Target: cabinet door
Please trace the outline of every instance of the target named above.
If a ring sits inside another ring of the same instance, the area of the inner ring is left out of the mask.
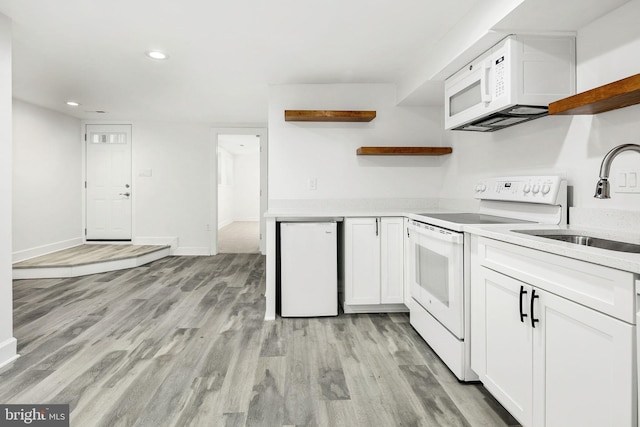
[[[380,230],[377,218],[345,218],[345,303],[349,305],[359,305],[380,304],[381,300],[380,295]]]
[[[533,382],[532,340],[533,332],[529,322],[528,303],[532,288],[528,285],[483,267],[477,270],[478,275],[473,285],[480,287],[476,291],[479,301],[473,301],[479,305],[474,312],[480,319],[473,319],[473,327],[484,327],[480,333],[474,334],[474,338],[481,338],[481,343],[472,342],[472,352],[482,351],[472,357],[477,364],[474,368],[484,385],[499,402],[516,418],[525,426],[532,426]],[[522,311],[525,316],[521,322],[520,301],[522,297]]]
[[[410,308],[412,303],[411,298],[411,277],[410,264],[409,260],[416,256],[413,253],[412,245],[407,230],[409,222],[409,218],[404,218],[403,232],[404,248],[404,275],[403,279],[404,283],[404,302],[408,309]]]
[[[380,219],[381,237],[381,299],[381,303],[404,303],[404,222],[403,218],[389,217],[384,217]]]
[[[633,359],[634,327],[629,324],[549,293],[541,293],[539,301],[534,306],[534,317],[541,319],[536,325],[534,336],[534,387],[535,425],[550,427],[570,426],[635,426],[637,422],[634,407],[636,392],[634,381],[634,363]]]

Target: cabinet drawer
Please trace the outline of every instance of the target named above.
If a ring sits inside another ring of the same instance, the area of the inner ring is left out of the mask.
[[[479,241],[478,251],[479,263],[488,268],[512,277],[612,316],[635,325],[635,277],[633,273],[618,270],[574,259],[481,237]]]

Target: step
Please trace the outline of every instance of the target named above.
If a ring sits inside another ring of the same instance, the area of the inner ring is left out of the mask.
[[[170,255],[170,246],[134,245],[82,245],[23,261],[13,264],[13,280],[28,279],[61,278],[76,277],[138,267],[163,258]]]

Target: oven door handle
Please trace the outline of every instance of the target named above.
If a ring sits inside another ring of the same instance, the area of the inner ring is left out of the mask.
[[[412,231],[411,236],[412,240],[418,236],[421,236],[434,239],[456,244],[463,244],[463,233],[451,232],[441,232],[437,230],[428,230],[416,227],[412,227],[410,230]]]

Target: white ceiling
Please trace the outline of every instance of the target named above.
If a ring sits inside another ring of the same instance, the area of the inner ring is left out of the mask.
[[[83,118],[163,120],[216,123],[266,123],[268,84],[289,83],[394,82],[422,56],[428,46],[438,40],[477,0],[397,0],[392,2],[364,0],[268,0],[221,1],[217,0],[0,0],[0,11],[14,21],[14,97]],[[170,61],[160,62],[147,59],[143,52],[153,48],[167,51]],[[63,104],[71,98],[83,104],[75,111]],[[108,114],[85,113],[102,109]]]
[[[202,0],[0,0],[0,11],[14,21],[13,61],[14,97],[84,119],[176,121],[229,125],[264,125],[267,121],[268,85],[273,84],[302,83],[395,83],[405,88],[402,98],[412,105],[430,105],[423,100],[435,93],[438,98],[441,85],[426,80],[444,69],[428,65],[447,44],[444,40],[457,40],[455,32],[464,33],[479,12],[518,8],[504,24],[530,29],[552,15],[553,30],[572,30],[627,0],[400,0],[392,1],[350,0],[244,0],[234,1]],[[143,52],[157,48],[168,53],[171,59],[163,62],[148,59]],[[82,106],[75,108],[64,105],[67,100],[77,100]],[[460,62],[473,53],[467,51],[457,57]]]

